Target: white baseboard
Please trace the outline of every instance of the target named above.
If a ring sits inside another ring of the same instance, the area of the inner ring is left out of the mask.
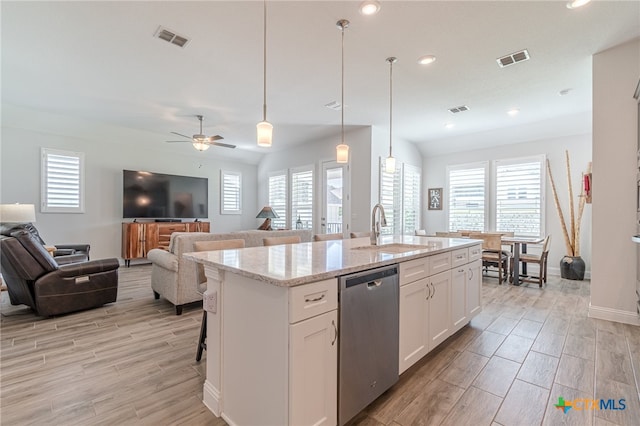
[[[628,324],[640,326],[640,318],[636,312],[632,312],[596,306],[590,304],[588,316],[594,318]]]
[[[214,387],[212,383],[207,380],[206,379],[203,388],[203,401],[204,405],[218,417],[220,417],[221,413],[220,394],[218,390]]]

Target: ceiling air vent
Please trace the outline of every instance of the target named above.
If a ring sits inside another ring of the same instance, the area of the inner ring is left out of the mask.
[[[453,107],[455,108],[450,108],[449,111],[450,112],[455,114],[456,113],[467,111],[470,109],[468,107],[463,105],[464,106]]]
[[[497,64],[502,68],[520,62],[525,61],[530,59],[529,54],[526,49],[521,51],[510,54],[497,59]]]
[[[154,36],[158,38],[180,47],[184,47],[189,41],[189,39],[183,36],[179,35],[172,31],[164,27],[160,26],[155,33]]]

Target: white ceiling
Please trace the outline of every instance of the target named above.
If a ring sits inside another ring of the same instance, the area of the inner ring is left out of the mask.
[[[339,144],[340,113],[323,105],[340,99],[340,32],[335,22],[343,17],[352,21],[345,33],[345,124],[349,126],[374,125],[389,129],[389,69],[385,59],[394,55],[400,60],[394,66],[394,137],[415,143],[426,156],[488,146],[591,132],[591,55],[640,35],[640,1],[595,1],[582,8],[569,11],[563,1],[382,1],[382,10],[375,16],[363,16],[357,11],[358,1],[269,1],[268,7],[268,120],[274,124],[274,151],[319,138],[334,137]],[[195,113],[204,115],[204,134],[221,134],[239,149],[214,148],[201,155],[221,155],[253,162],[269,150],[255,145],[255,125],[262,115],[262,2],[238,1],[200,1],[20,2],[2,1],[2,102],[89,119],[148,132],[164,149],[172,131],[190,135],[199,129]],[[183,49],[152,36],[160,24],[192,40]],[[495,58],[528,48],[531,60],[500,69]],[[418,65],[415,59],[424,54],[437,55],[437,61],[429,66]],[[471,110],[454,115],[446,109],[466,104]],[[506,111],[514,106],[522,111],[515,117],[507,116]],[[174,144],[176,150],[193,150],[189,144]],[[562,89],[572,89],[568,96],[558,96]],[[455,128],[445,129],[444,122],[454,122]]]

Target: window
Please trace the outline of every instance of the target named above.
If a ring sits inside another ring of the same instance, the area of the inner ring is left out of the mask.
[[[483,231],[485,228],[485,200],[487,167],[487,163],[478,163],[478,164],[448,167],[449,223],[449,231],[466,230],[472,230]]]
[[[269,198],[268,205],[273,208],[276,213],[278,214],[279,218],[272,219],[272,228],[277,229],[282,229],[287,227],[287,171],[277,172],[269,176],[268,186]]]
[[[496,220],[495,231],[514,231],[516,235],[529,236],[542,236],[542,199],[541,194],[543,180],[542,161],[539,159],[531,161],[514,160],[508,161],[497,161],[495,165],[496,185],[495,184],[496,208],[495,216]]]
[[[221,169],[221,176],[220,180],[221,184],[221,214],[241,214],[242,212],[241,194],[242,180],[242,176],[240,172],[225,171]]]
[[[544,234],[544,212],[543,205],[544,183],[544,156],[492,161],[491,163],[478,163],[448,167],[448,194],[449,198],[448,227],[449,231],[466,230],[512,232],[520,236],[539,236]]]
[[[420,227],[420,212],[421,176],[421,170],[417,167],[405,164],[400,164],[392,175],[384,170],[384,162],[381,158],[380,167],[380,202],[384,208],[387,221],[387,227],[382,229],[382,234],[409,234],[413,235],[414,231]]]
[[[291,172],[291,225],[297,229],[313,229],[313,169],[306,168],[304,169],[297,169]]]
[[[403,167],[403,206],[402,204],[403,230],[403,234],[413,234],[415,230],[420,228],[421,202],[421,169],[417,167],[406,164]]]
[[[84,213],[84,153],[41,148],[41,213]]]

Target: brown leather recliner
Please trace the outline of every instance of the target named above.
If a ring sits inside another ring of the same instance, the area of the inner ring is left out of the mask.
[[[33,235],[25,230],[14,231],[10,236],[0,236],[0,262],[3,279],[6,283],[10,299],[12,305],[24,304],[30,306],[39,316],[52,316],[101,306],[107,303],[115,302],[117,295],[119,261],[115,258],[68,264],[59,266],[54,259]]]
[[[89,254],[90,248],[90,244],[56,244],[53,254],[57,264],[60,265],[71,263],[89,261],[90,259]],[[27,223],[23,224],[2,224],[0,228],[0,234],[9,236],[14,232],[21,230],[25,230],[32,234],[43,246],[46,244],[39,234],[37,228],[31,223]]]

